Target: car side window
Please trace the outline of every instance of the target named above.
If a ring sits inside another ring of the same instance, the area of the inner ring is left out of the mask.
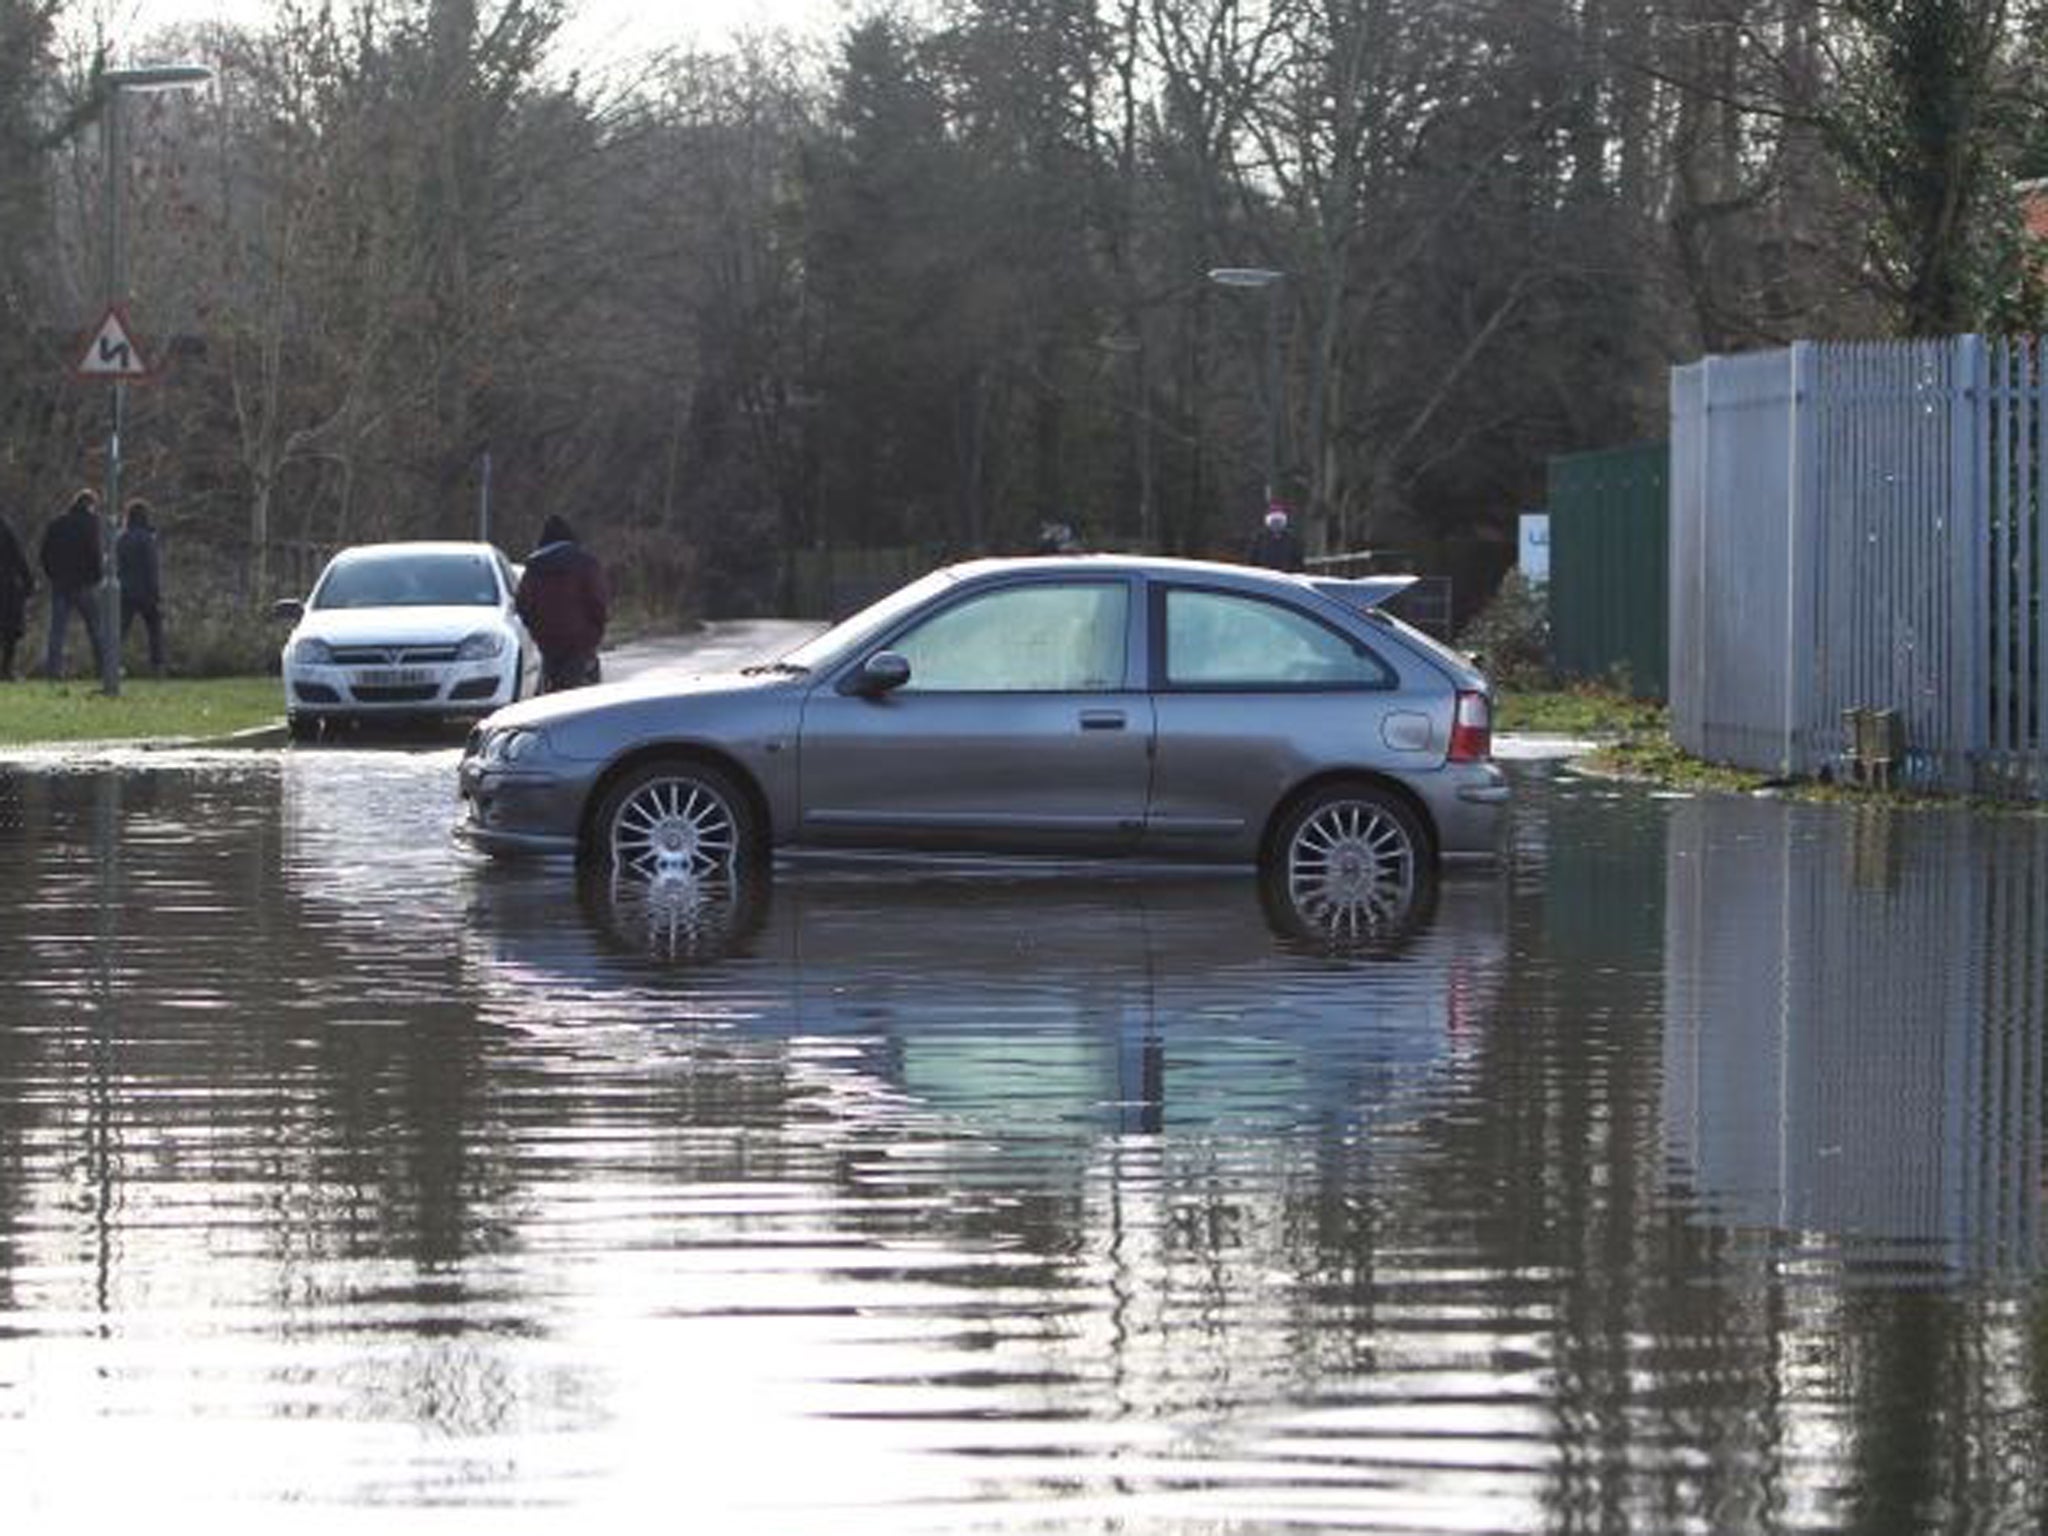
[[[1317,687],[1390,688],[1398,681],[1390,667],[1363,646],[1308,615],[1277,602],[1232,593],[1195,589],[1170,589],[1165,592],[1164,677],[1169,687],[1260,689]]]
[[[902,692],[1114,691],[1124,686],[1129,590],[1123,582],[1096,581],[1083,583],[1033,583],[974,596],[949,607],[902,634],[889,647],[910,661],[910,677]]]

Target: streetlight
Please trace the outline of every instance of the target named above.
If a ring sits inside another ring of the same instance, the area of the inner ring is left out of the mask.
[[[1279,355],[1277,318],[1279,286],[1286,274],[1282,270],[1260,267],[1219,267],[1208,270],[1209,280],[1223,287],[1265,289],[1266,360],[1265,419],[1265,498],[1268,505],[1273,502],[1277,489],[1278,455]]]
[[[171,64],[105,70],[100,77],[105,96],[102,130],[103,171],[106,187],[106,261],[110,312],[124,304],[127,283],[125,242],[122,229],[120,107],[124,92],[148,92],[190,88],[211,79],[212,69],[199,64]],[[126,379],[117,373],[112,380],[112,418],[107,459],[103,527],[104,570],[100,613],[102,686],[105,694],[115,696],[120,692],[119,587],[115,553],[120,513],[121,436],[124,428]]]

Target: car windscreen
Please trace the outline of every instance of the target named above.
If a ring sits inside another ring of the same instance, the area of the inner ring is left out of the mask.
[[[313,595],[311,607],[324,610],[393,607],[454,606],[496,606],[501,598],[488,555],[449,552],[409,554],[337,561],[328,570]]]
[[[815,671],[832,667],[892,627],[900,617],[955,582],[956,578],[944,570],[930,573],[892,593],[831,627],[780,658],[780,664]]]

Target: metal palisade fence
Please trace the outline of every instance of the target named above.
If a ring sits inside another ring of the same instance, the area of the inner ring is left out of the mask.
[[[1903,729],[1895,777],[1906,785],[2040,798],[2048,792],[2048,608],[2048,355],[2041,340],[1968,337],[1892,343],[1797,343],[1784,350],[1705,360],[1673,371],[1670,560],[1671,724],[1678,744],[1701,757],[1794,776],[1844,770],[1855,748],[1852,712],[1889,711]]]

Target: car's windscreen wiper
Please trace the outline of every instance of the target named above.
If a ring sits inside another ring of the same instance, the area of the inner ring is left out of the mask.
[[[811,669],[801,664],[779,659],[773,661],[751,664],[740,669],[742,675],[760,675],[774,673],[796,676],[808,675]]]

